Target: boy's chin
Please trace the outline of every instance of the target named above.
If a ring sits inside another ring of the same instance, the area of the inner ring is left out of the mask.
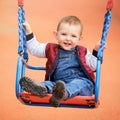
[[[68,51],[69,51],[73,48],[63,47],[61,48]]]

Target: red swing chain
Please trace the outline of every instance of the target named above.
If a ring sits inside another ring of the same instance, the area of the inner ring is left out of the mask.
[[[107,8],[108,9],[112,9],[113,7],[113,0],[108,0],[107,5],[106,9]],[[18,6],[24,5],[22,4],[24,3],[23,0],[18,0]]]
[[[113,7],[113,0],[108,0],[106,8],[107,10],[111,10]],[[23,0],[18,0],[18,6],[23,6],[24,3]]]
[[[23,0],[18,0],[18,5],[19,7],[23,6],[24,3]]]
[[[108,10],[112,10],[113,6],[113,0],[108,0],[106,8]]]

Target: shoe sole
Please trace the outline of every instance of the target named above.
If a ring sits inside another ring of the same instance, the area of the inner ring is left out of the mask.
[[[21,88],[27,92],[31,93],[40,97],[44,97],[47,93],[47,89],[44,85],[40,84],[38,85],[34,83],[36,82],[27,77],[23,77],[22,79],[21,77],[20,84]]]
[[[52,106],[57,107],[60,105],[60,101],[64,99],[66,89],[65,86],[64,82],[60,81],[58,81],[53,88],[53,94],[49,101]]]

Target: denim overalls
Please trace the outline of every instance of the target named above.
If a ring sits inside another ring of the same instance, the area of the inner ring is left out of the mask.
[[[68,98],[75,97],[73,96],[79,95],[86,96],[90,96],[94,93],[93,92],[94,87],[93,82],[92,82],[88,79],[86,77],[80,67],[76,56],[76,50],[74,49],[70,51],[62,50],[64,49],[59,49],[59,58],[58,65],[55,71],[54,76],[55,81],[54,82],[52,81],[46,81],[42,83],[47,87],[48,91],[48,93],[52,93],[52,89],[55,84],[55,82],[59,81],[60,80],[64,81],[66,85],[66,89],[68,94]]]

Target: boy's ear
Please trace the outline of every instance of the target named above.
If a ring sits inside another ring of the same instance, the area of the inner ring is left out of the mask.
[[[54,30],[53,33],[53,34],[56,39],[57,35],[57,31]]]
[[[83,38],[82,34],[79,38],[79,40],[82,40]]]

